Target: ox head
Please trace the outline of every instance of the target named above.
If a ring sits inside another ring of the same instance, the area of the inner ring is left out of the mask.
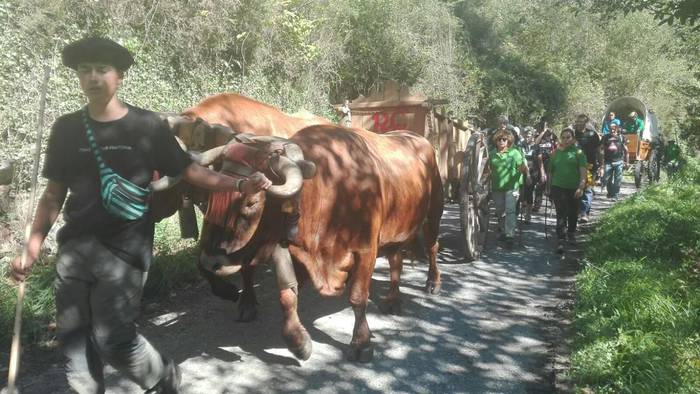
[[[254,195],[246,196],[236,192],[221,192],[211,193],[205,220],[205,226],[201,242],[202,252],[200,263],[204,268],[220,275],[232,273],[231,267],[239,267],[243,264],[267,259],[272,251],[271,246],[277,244],[284,235],[285,209],[295,210],[297,203],[297,199],[303,185],[303,180],[313,177],[315,173],[315,165],[311,162],[304,160],[302,151],[297,145],[287,140],[275,137],[248,136],[245,142],[235,140],[222,148],[220,155],[222,161],[221,172],[233,176],[245,177],[256,171],[262,172],[275,183],[268,190]]]
[[[224,125],[216,124],[212,124],[199,117],[178,116],[165,116],[171,130],[180,143],[187,147],[187,150],[198,152],[203,152],[227,144],[233,137],[236,133],[230,128]]]
[[[232,137],[234,133],[231,129],[224,126],[210,124],[200,118],[194,118],[164,113],[160,117],[167,122],[176,139],[183,150],[188,151],[194,160],[206,166],[213,163],[217,160],[220,150],[211,150],[226,144]],[[173,214],[183,206],[184,197],[198,204],[205,203],[208,197],[208,192],[180,181],[180,177],[163,177],[151,184],[151,189],[155,192],[151,202],[151,213],[155,220],[160,220]]]

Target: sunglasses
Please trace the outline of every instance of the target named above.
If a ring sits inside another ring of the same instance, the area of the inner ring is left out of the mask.
[[[508,141],[508,138],[504,138],[506,137],[503,138],[499,138],[498,141]]]

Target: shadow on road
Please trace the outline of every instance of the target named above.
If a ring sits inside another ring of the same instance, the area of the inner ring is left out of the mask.
[[[479,261],[466,262],[463,256],[458,207],[448,204],[443,217],[439,261],[443,274],[442,293],[437,296],[428,296],[423,290],[427,275],[427,263],[423,261],[405,262],[402,280],[403,303],[401,316],[382,315],[377,306],[389,288],[389,271],[387,261],[379,258],[372,282],[368,318],[375,346],[375,360],[366,364],[345,362],[344,353],[351,338],[354,316],[345,297],[321,299],[309,285],[301,289],[299,312],[313,340],[314,351],[309,361],[299,362],[287,351],[280,334],[281,316],[274,279],[270,270],[261,269],[257,284],[259,316],[255,322],[236,323],[236,305],[213,297],[204,285],[178,293],[155,307],[148,306],[140,329],[159,349],[176,360],[183,369],[183,393],[267,393],[272,392],[369,393],[401,392],[416,393],[490,392],[509,393],[553,392],[556,368],[554,361],[562,333],[563,305],[569,303],[571,286],[578,265],[574,258],[563,259],[554,253],[553,209],[548,220],[549,240],[544,235],[544,211],[534,216],[532,225],[522,225],[513,248],[505,248],[491,232],[485,253]],[[58,361],[50,365],[32,362],[24,363],[22,374],[23,393],[68,393]],[[137,387],[111,371],[108,375],[109,393],[140,393]],[[599,196],[594,201],[594,215],[607,209],[613,202]]]

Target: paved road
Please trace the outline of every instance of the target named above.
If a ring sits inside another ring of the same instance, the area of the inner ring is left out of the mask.
[[[460,237],[458,207],[449,203],[443,217],[439,262],[443,275],[442,294],[428,297],[422,290],[427,274],[427,266],[423,261],[404,265],[403,287],[403,315],[383,316],[376,307],[389,285],[388,263],[382,258],[378,262],[371,289],[372,295],[368,318],[375,345],[375,360],[367,365],[345,362],[343,353],[351,337],[353,314],[345,298],[321,299],[309,287],[301,291],[301,319],[311,333],[314,348],[310,360],[300,363],[287,352],[280,335],[280,313],[275,294],[272,274],[268,271],[259,276],[259,319],[251,323],[236,323],[236,306],[211,296],[204,286],[175,294],[144,317],[141,330],[167,354],[175,358],[183,370],[183,393],[274,393],[281,392],[338,393],[524,393],[553,392],[563,387],[555,384],[563,311],[570,300],[570,291],[577,265],[573,258],[562,259],[553,252],[554,240],[544,236],[544,214],[535,215],[532,225],[522,227],[521,243],[509,249],[499,245],[492,233],[487,242],[488,251],[480,261],[464,262]],[[66,393],[67,388],[59,362],[39,362],[37,354],[29,356],[23,369],[22,384],[24,393]],[[137,393],[139,388],[109,371],[108,393]],[[594,215],[606,209],[613,201],[598,197],[594,206]],[[627,185],[623,191],[628,194],[632,190]],[[548,225],[552,231],[551,212]]]

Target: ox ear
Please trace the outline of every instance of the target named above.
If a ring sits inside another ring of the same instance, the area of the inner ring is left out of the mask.
[[[173,112],[158,112],[157,114],[160,119],[169,123],[170,123],[169,118],[174,117],[178,117],[178,114]]]
[[[175,133],[176,129],[177,126],[182,123],[185,119],[184,117],[178,115],[172,114],[160,114],[160,117],[166,121],[171,131],[171,132]]]
[[[209,126],[214,135],[214,141],[217,146],[226,144],[233,139],[233,138],[237,133],[229,127],[221,124],[212,124]]]

